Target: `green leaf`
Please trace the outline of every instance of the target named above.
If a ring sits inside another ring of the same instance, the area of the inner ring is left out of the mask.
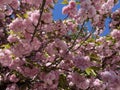
[[[77,35],[76,34],[72,34],[71,37],[74,41],[75,40]]]
[[[14,34],[13,30],[8,31],[10,32],[6,32],[9,34],[13,35]]]
[[[83,73],[79,68],[75,67],[73,67],[74,72],[76,72],[80,74]]]
[[[5,49],[9,49],[10,48],[10,44],[7,44],[0,46]]]
[[[22,17],[18,14],[15,15],[19,18],[20,18]]]
[[[112,36],[106,36],[106,40],[112,40],[113,39]]]
[[[62,3],[63,4],[68,4],[69,3],[68,0],[63,0]]]
[[[29,17],[28,14],[24,14],[23,16],[25,19]]]
[[[88,68],[86,68],[85,71],[88,76],[92,75],[95,76],[96,76],[96,74],[94,70],[90,67]]]
[[[120,30],[120,25],[116,27],[118,28],[116,29]]]
[[[100,61],[100,57],[98,56],[97,55],[97,54],[92,53],[88,56],[90,56],[91,61],[98,61],[96,62]]]
[[[67,79],[65,74],[61,74],[59,77],[59,82],[58,86],[60,89],[69,90],[68,88],[68,84]]]
[[[106,40],[108,41],[112,41],[113,45],[114,44],[116,43],[116,39],[115,39],[111,36],[106,36]]]
[[[98,71],[102,68],[94,66],[93,66],[89,67],[96,71]]]
[[[80,4],[80,1],[76,1],[76,4]]]
[[[86,41],[89,42],[95,42],[95,39],[94,38],[90,38]]]
[[[103,43],[101,42],[95,42],[96,47],[97,46],[99,46]]]
[[[49,56],[49,55],[46,51],[44,55],[47,59]]]

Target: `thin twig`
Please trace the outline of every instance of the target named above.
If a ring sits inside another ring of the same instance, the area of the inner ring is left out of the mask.
[[[40,24],[42,16],[44,9],[44,5],[45,7],[46,0],[43,0],[42,3],[42,5],[39,12],[40,12],[40,14],[37,25],[35,27],[35,31],[34,29],[33,35],[30,42],[32,42],[35,35],[37,31],[37,29]],[[41,26],[42,26],[42,25],[41,24]]]
[[[76,36],[75,39],[70,47],[69,47],[67,52],[66,53],[66,54],[74,47],[76,42],[78,38],[80,33],[81,33],[82,29],[83,29],[84,23],[83,23],[80,30],[79,31]]]
[[[83,41],[76,49],[75,49],[71,51],[75,51],[79,49],[84,43],[92,34],[91,32]]]
[[[48,66],[49,67],[57,63],[57,66],[64,58],[74,46],[79,36],[79,33],[80,35],[82,28],[83,30],[84,23],[83,23],[80,30],[79,31],[75,38],[75,39],[72,44],[68,49],[64,55],[65,56],[57,57],[55,61]],[[57,61],[57,59],[58,59],[58,60]]]

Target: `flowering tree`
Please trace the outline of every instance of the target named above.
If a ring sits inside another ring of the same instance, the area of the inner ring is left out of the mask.
[[[63,14],[67,14],[67,17],[63,20],[54,21],[52,18],[52,10],[57,0],[0,0],[0,89],[3,90],[120,90],[120,9],[113,12],[111,10],[118,0],[63,0],[63,3],[67,4],[63,9]],[[103,31],[104,27],[105,19],[110,16],[111,20],[110,25],[111,31],[109,35],[102,37],[98,35]],[[88,32],[85,24],[90,20],[92,27],[92,31]],[[80,9],[78,10],[76,5],[80,5]]]

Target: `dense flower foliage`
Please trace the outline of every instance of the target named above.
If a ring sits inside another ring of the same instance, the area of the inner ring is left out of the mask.
[[[112,9],[118,1],[116,0],[63,0],[63,3],[67,2],[65,7],[63,7],[62,12],[63,14],[67,14],[67,17],[63,20],[54,21],[52,17],[52,9],[54,9],[54,5],[58,0],[0,0],[0,89],[3,90],[120,90],[120,9],[119,9],[112,13]],[[100,35],[103,31],[105,27],[105,21],[107,17],[111,18],[111,22],[109,24],[111,31],[109,35],[102,37]],[[91,22],[92,30],[90,33],[88,30],[86,24],[87,22]],[[81,5],[78,10],[77,5]]]

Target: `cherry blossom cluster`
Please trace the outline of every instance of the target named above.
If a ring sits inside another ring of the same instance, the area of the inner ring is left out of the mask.
[[[120,16],[120,9],[117,10],[111,14],[112,22],[111,20],[110,26],[111,28],[115,28],[116,27],[118,29],[120,29],[120,24],[119,26],[120,20],[119,22]]]
[[[120,9],[119,9],[112,13],[112,9],[118,1],[116,0],[63,0],[63,2],[67,1],[69,3],[62,8],[62,13],[69,15],[63,20],[59,20],[55,21],[52,17],[52,11],[57,0],[0,0],[0,89],[3,90],[120,90],[120,27],[119,22],[120,24]],[[112,19],[109,25],[111,30],[110,34],[106,36],[101,37],[99,32],[103,31],[104,27],[105,20],[108,16]],[[90,20],[93,33],[89,32],[86,23]],[[80,5],[79,10],[76,6]]]

